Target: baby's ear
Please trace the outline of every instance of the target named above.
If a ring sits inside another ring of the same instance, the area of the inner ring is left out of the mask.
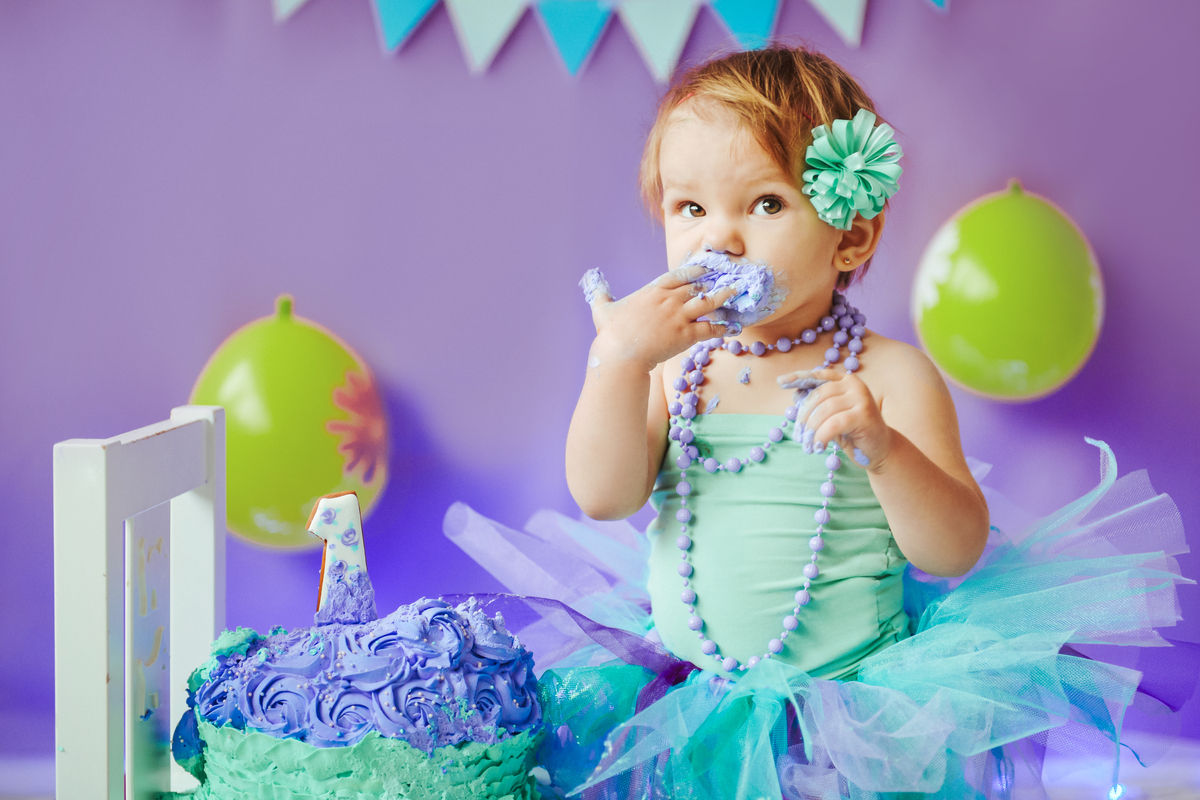
[[[856,215],[847,231],[843,231],[835,255],[835,266],[839,271],[847,272],[855,270],[872,257],[880,241],[885,221],[885,212],[881,212],[870,219],[866,219],[860,214]]]

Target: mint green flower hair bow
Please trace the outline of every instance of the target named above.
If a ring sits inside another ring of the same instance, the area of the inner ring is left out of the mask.
[[[897,191],[902,168],[897,163],[903,152],[895,140],[892,127],[884,123],[875,128],[876,116],[865,109],[860,109],[852,120],[834,120],[831,133],[825,125],[813,129],[813,143],[806,150],[806,162],[811,168],[802,174],[804,195],[809,195],[820,219],[838,229],[849,230],[856,213],[870,220],[883,209],[885,201]]]

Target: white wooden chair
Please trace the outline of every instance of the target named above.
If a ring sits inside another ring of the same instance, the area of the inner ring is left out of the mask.
[[[181,791],[197,784],[170,759],[170,737],[186,705],[186,681],[190,671],[207,659],[211,642],[223,629],[225,608],[225,492],[224,409],[214,406],[186,406],[173,409],[169,420],[105,440],[70,439],[54,446],[54,601],[56,737],[56,797],[60,800],[148,800],[163,791]]]

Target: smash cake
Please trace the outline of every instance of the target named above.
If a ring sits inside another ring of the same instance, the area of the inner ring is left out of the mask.
[[[321,593],[313,627],[289,631],[277,627],[265,635],[246,628],[226,631],[213,643],[212,657],[192,674],[188,686],[188,707],[171,740],[174,758],[202,783],[191,798],[345,798],[402,800],[475,798],[525,800],[536,796],[533,758],[541,739],[541,714],[531,654],[505,628],[502,616],[489,617],[473,598],[456,606],[439,599],[422,599],[378,619],[362,541],[357,496],[348,493],[320,498],[307,527],[325,541],[321,572]]]

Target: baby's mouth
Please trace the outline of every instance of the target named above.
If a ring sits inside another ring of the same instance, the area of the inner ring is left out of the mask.
[[[766,263],[734,262],[726,254],[710,250],[686,257],[682,267],[700,266],[707,270],[691,282],[706,294],[732,287],[735,292],[724,304],[706,317],[712,323],[725,326],[727,335],[738,335],[744,326],[753,325],[767,317],[778,309],[787,293],[784,287],[776,285],[774,270]]]

